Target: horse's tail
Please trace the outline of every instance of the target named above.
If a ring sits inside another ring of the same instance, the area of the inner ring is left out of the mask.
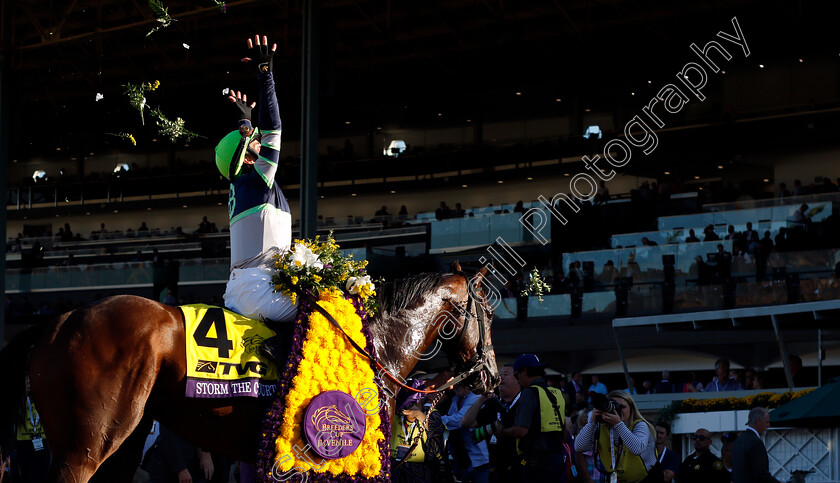
[[[0,352],[0,390],[3,394],[0,398],[0,446],[8,448],[15,438],[16,422],[22,415],[26,393],[26,377],[28,362],[28,357],[34,344],[38,341],[44,331],[45,325],[39,324],[28,328],[15,336]]]

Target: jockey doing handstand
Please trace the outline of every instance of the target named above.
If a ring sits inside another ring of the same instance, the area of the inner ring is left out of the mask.
[[[231,252],[231,270],[224,297],[226,307],[245,316],[271,323],[288,322],[296,317],[297,307],[288,297],[273,291],[272,281],[274,255],[288,251],[291,245],[292,220],[288,203],[275,178],[278,167],[281,133],[281,123],[272,69],[276,44],[269,47],[266,36],[256,36],[254,40],[248,39],[248,48],[255,52],[258,70],[259,92],[259,120],[255,127],[252,123],[251,112],[256,103],[247,104],[247,95],[231,90],[228,98],[239,110],[238,129],[226,135],[216,147],[216,164],[221,174],[230,181],[229,207]],[[263,346],[263,353],[279,363],[286,344],[273,336]],[[242,62],[250,62],[252,58],[244,58]]]

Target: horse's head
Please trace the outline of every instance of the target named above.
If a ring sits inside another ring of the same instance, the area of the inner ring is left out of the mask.
[[[485,269],[470,277],[459,270],[460,266],[455,265],[455,274],[424,274],[412,276],[382,286],[379,294],[380,312],[371,327],[374,345],[385,369],[406,377],[420,360],[429,360],[444,352],[457,378],[461,378],[476,391],[487,391],[496,386],[499,380],[490,333],[493,313],[482,284]]]
[[[454,295],[447,300],[447,305],[437,316],[438,337],[451,339],[447,353],[457,374],[468,376],[463,380],[473,391],[488,392],[497,386],[500,379],[497,368],[491,335],[493,311],[482,283],[487,272],[485,267],[471,277],[463,272],[456,261],[453,265],[454,274],[446,279]],[[443,331],[444,324],[440,322],[441,317],[455,320],[457,324],[456,332],[450,336]]]

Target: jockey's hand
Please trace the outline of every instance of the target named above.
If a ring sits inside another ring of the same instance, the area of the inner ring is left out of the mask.
[[[254,52],[257,62],[258,71],[261,73],[273,72],[273,56],[277,47],[276,43],[269,49],[267,37],[263,35],[261,44],[260,40],[260,36],[256,35],[254,39],[256,44],[256,49],[254,49],[254,42],[250,37],[247,41],[249,50]],[[254,59],[250,57],[245,57],[240,60],[246,63]]]
[[[251,113],[256,104],[255,102],[247,103],[247,94],[243,94],[239,91],[235,91],[231,88],[227,97],[231,102],[233,102],[239,113],[239,120],[251,120]]]
[[[181,483],[192,483],[192,478],[188,470],[189,469],[184,469],[178,472],[178,482]]]
[[[199,449],[198,451],[199,457],[199,465],[204,475],[205,479],[209,481],[213,478],[214,470],[214,466],[212,458],[211,453],[203,451]]]

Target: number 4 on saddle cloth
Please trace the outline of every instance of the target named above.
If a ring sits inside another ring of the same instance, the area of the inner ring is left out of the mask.
[[[186,396],[198,398],[255,397],[272,397],[276,391],[278,380],[277,366],[260,352],[266,340],[276,336],[276,332],[260,321],[246,317],[223,308],[201,304],[180,306],[185,319],[187,374]]]

